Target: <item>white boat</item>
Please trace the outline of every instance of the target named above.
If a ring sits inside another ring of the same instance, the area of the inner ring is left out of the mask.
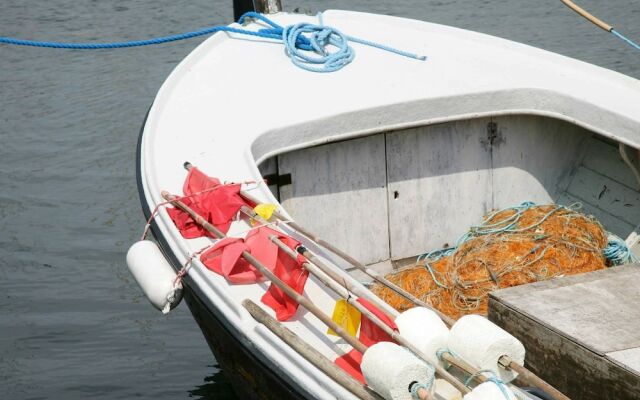
[[[489,210],[528,201],[566,204],[579,200],[613,232],[633,243],[640,219],[640,105],[640,81],[603,68],[504,39],[432,23],[381,15],[332,10],[322,13],[323,23],[347,34],[428,57],[423,61],[354,43],[355,60],[334,73],[313,73],[294,66],[278,41],[230,33],[217,33],[204,42],[176,67],[157,94],[141,132],[138,153],[138,185],[145,217],[165,201],[162,191],[181,195],[186,173],[182,164],[188,161],[207,174],[228,182],[253,182],[242,187],[261,202],[276,204],[283,214],[340,247],[361,262],[383,272],[430,249],[445,247]],[[349,399],[358,397],[326,374],[253,318],[241,303],[248,298],[258,304],[269,283],[235,285],[205,268],[195,254],[212,241],[208,238],[184,239],[162,206],[150,224],[152,233],[175,270],[190,265],[183,282],[185,298],[212,350],[238,392],[247,397]],[[301,306],[294,317],[282,324],[331,361],[352,348],[339,337],[328,335],[324,323]],[[313,251],[352,287],[367,290],[345,262],[285,224],[280,228]],[[313,275],[308,278],[303,295],[329,315],[339,297]],[[283,26],[305,22],[318,23],[317,16],[277,13],[268,17]],[[246,217],[233,221],[228,236],[242,236],[251,228]],[[263,23],[254,21],[238,28],[258,30]]]

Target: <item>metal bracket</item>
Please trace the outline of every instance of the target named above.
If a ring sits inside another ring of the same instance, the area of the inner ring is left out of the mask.
[[[263,178],[265,179],[268,186],[277,185],[275,186],[281,187],[285,185],[289,185],[292,184],[292,177],[290,173],[281,175],[276,174],[272,174],[264,175]]]

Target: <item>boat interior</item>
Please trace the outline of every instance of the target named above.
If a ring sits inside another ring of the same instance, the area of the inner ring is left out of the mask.
[[[300,149],[275,155],[261,162],[259,168],[274,195],[292,218],[364,263],[376,266],[382,273],[415,262],[415,257],[426,252],[451,246],[472,225],[479,223],[488,211],[532,201],[538,204],[556,203],[563,205],[581,203],[583,212],[594,215],[608,231],[630,242],[640,227],[640,150],[568,122],[549,117],[532,115],[508,115],[462,120],[379,133]]]

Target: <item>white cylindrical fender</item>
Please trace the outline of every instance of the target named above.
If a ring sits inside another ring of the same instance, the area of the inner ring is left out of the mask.
[[[507,383],[513,380],[517,375],[516,371],[503,369],[499,364],[499,359],[504,355],[508,356],[519,365],[524,365],[525,349],[522,343],[510,334],[487,319],[479,315],[467,315],[460,318],[452,327],[450,331],[448,346],[452,352],[479,369],[492,371],[499,379]]]
[[[446,348],[449,334],[449,330],[445,324],[437,314],[432,310],[422,307],[415,307],[401,313],[395,320],[395,322],[401,335],[410,343],[429,357],[428,361],[434,365],[440,363],[436,354],[438,350]]]
[[[412,400],[411,388],[416,384],[427,385],[427,389],[433,394],[434,386],[433,387],[435,369],[424,361],[418,358],[406,349],[394,343],[388,342],[379,342],[369,347],[362,357],[361,368],[366,383],[386,400]]]
[[[182,298],[182,286],[180,282],[176,283],[177,274],[167,261],[159,248],[153,241],[143,240],[133,244],[130,248],[127,254],[126,259],[128,267],[138,284],[147,298],[154,307],[166,314],[178,305]]]

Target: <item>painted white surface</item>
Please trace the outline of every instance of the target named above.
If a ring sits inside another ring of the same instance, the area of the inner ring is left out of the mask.
[[[297,69],[283,54],[282,45],[244,37],[236,39],[227,34],[216,34],[202,44],[176,68],[160,90],[148,117],[141,145],[142,184],[151,209],[161,202],[160,190],[180,193],[185,174],[181,164],[188,160],[206,172],[227,181],[239,181],[261,179],[255,162],[289,150],[367,134],[465,118],[511,114],[533,114],[550,116],[572,122],[635,147],[640,147],[640,82],[610,71],[526,46],[480,34],[413,20],[343,11],[329,11],[324,14],[324,22],[349,34],[430,56],[425,63],[354,44],[357,55],[354,62],[339,72],[328,74],[316,74]],[[245,298],[259,300],[265,286],[251,285],[231,286],[196,261],[189,276],[200,297],[211,307],[217,308],[268,358],[289,373],[288,379],[296,380],[322,399],[354,397],[330,380],[264,328],[256,324],[239,303]],[[286,325],[330,358],[339,354],[344,345],[324,334],[326,330],[318,320],[307,313],[299,312],[297,318]],[[191,253],[202,248],[203,240],[186,241],[181,237],[163,210],[156,221],[179,261],[184,262]],[[334,298],[311,278],[304,293],[327,312],[331,312]],[[272,17],[281,24],[315,21],[315,17],[281,14]],[[262,185],[252,193],[267,201],[276,201],[266,187]],[[233,229],[237,232],[247,228],[237,224]]]
[[[499,363],[500,358],[506,355],[519,365],[524,365],[525,355],[525,348],[519,340],[483,316],[471,314],[459,318],[451,328],[447,346],[452,352],[480,370],[490,370],[503,382],[510,382],[517,377],[516,371],[503,369]]]
[[[498,135],[492,147],[492,168],[493,200],[492,207],[498,209],[515,205],[527,201],[532,201],[538,204],[548,204],[553,202],[566,188],[570,180],[570,175],[576,165],[580,163],[585,146],[590,136],[589,132],[575,125],[552,119],[525,115],[500,117],[493,119],[497,125]]]
[[[368,385],[386,400],[415,400],[408,388],[415,382],[421,383],[434,381],[434,369],[418,358],[407,349],[394,343],[382,341],[372,345],[363,355],[361,365],[362,373]]]
[[[300,224],[316,234],[332,243],[339,244],[341,249],[365,264],[375,263],[389,259],[389,230],[387,214],[387,202],[384,135],[377,135],[364,138],[310,148],[288,153],[278,156],[279,170],[280,174],[291,173],[293,184],[280,187],[280,203]],[[366,247],[361,243],[367,243]]]
[[[416,128],[387,135],[389,218],[392,259],[398,259],[415,256],[429,250],[452,246],[468,226],[479,222],[484,214],[491,209],[491,155],[482,142],[487,136],[486,132],[489,119],[482,119]]]

